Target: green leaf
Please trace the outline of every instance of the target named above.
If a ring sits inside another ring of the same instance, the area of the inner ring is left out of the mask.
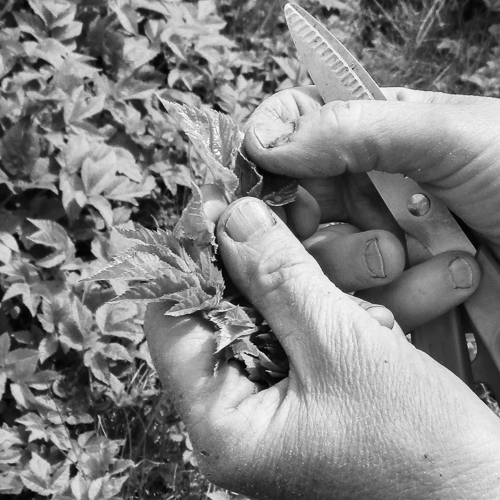
[[[160,228],[155,231],[152,231],[146,228],[140,227],[133,230],[116,227],[112,229],[124,237],[131,240],[144,243],[148,245],[161,247],[165,246],[173,252],[180,255],[182,251],[182,247],[178,239],[169,231]]]
[[[222,298],[221,294],[206,293],[206,292],[197,288],[190,288],[181,291],[166,295],[162,298],[165,300],[171,300],[176,302],[176,304],[168,310],[167,314],[173,316],[178,316],[190,314],[203,310],[209,310],[217,306]]]
[[[168,112],[176,119],[182,130],[186,133],[201,157],[209,169],[213,178],[208,182],[216,184],[232,196],[238,186],[238,180],[232,171],[237,153],[243,137],[242,133],[234,122],[226,115],[210,110],[203,111],[193,107],[169,102],[156,95]]]
[[[106,280],[119,279],[149,281],[166,274],[173,276],[172,266],[161,260],[158,256],[148,252],[142,252],[132,249],[113,258],[110,264],[107,268],[87,279],[88,280]]]
[[[90,195],[87,199],[87,205],[93,206],[101,215],[105,222],[109,228],[113,223],[113,210],[111,205],[109,201],[104,197],[100,195]]]
[[[85,90],[83,85],[73,90],[73,91],[68,98],[64,106],[64,120],[69,125],[81,123],[86,119],[99,113],[103,110],[105,98],[105,94],[98,95],[94,97],[90,96]]]
[[[109,6],[114,12],[123,28],[132,35],[138,35],[138,17],[137,12],[133,9],[131,5],[124,4],[124,3],[118,0],[110,0]]]
[[[158,173],[161,177],[167,188],[174,196],[177,192],[178,186],[190,187],[193,182],[193,177],[190,169],[186,165],[180,164],[171,164],[165,161],[161,161],[156,163],[150,167],[150,171]]]
[[[22,296],[22,300],[24,305],[28,308],[32,316],[35,317],[37,308],[41,300],[41,296],[33,290],[29,284],[25,283],[21,283],[17,282],[19,283],[14,283],[8,288],[3,297],[1,301],[6,301],[11,298],[15,297],[19,295]]]
[[[46,441],[48,440],[47,427],[47,423],[37,414],[33,412],[29,412],[18,418],[17,417],[16,422],[24,426],[30,434],[29,438],[29,442],[39,439]]]
[[[240,150],[235,163],[235,172],[239,179],[239,188],[237,194],[238,197],[245,196],[253,196],[261,199],[271,206],[281,206],[286,205],[294,201],[296,197],[299,184],[298,180],[293,178],[268,172],[262,171],[244,155],[243,151]]]
[[[100,307],[96,312],[96,322],[103,334],[127,339],[137,344],[142,341],[144,337],[139,318],[140,316],[136,306],[132,303],[107,303]]]
[[[47,33],[46,28],[44,24],[40,18],[32,14],[25,12],[13,12],[13,14],[18,26],[22,32],[28,33],[33,36],[39,41],[47,37]]]
[[[215,227],[214,223],[208,219],[203,209],[203,205],[202,194],[199,188],[193,184],[193,190],[192,197],[188,204],[183,211],[181,216],[174,230],[174,236],[180,239],[184,238],[193,239],[199,246],[209,245],[216,246],[214,233]]]
[[[102,382],[109,384],[111,373],[110,375],[109,365],[104,355],[98,352],[87,351],[84,356],[84,364],[91,369],[92,373],[96,378]]]
[[[259,330],[254,321],[250,318],[243,308],[231,304],[223,309],[221,312],[215,311],[208,314],[209,319],[218,326],[217,339],[217,348],[216,352],[219,352],[230,345],[242,336],[247,336]]]
[[[43,267],[50,268],[74,259],[75,253],[74,245],[64,228],[59,224],[53,221],[37,219],[27,219],[39,229],[29,236],[29,241],[53,248],[54,250],[51,254],[37,261],[38,265]]]
[[[19,495],[23,489],[23,483],[20,478],[17,470],[6,470],[0,472],[0,494]]]
[[[2,167],[10,174],[17,177],[21,177],[28,176],[35,165],[41,154],[40,143],[40,138],[33,125],[30,117],[25,117],[20,120],[6,132],[0,143],[0,152],[2,159]]]
[[[16,382],[24,382],[33,375],[37,367],[38,359],[38,353],[36,350],[28,349],[15,349],[8,353],[5,359],[5,368],[8,378]]]
[[[54,470],[52,474],[52,478],[51,489],[53,493],[59,493],[65,491],[68,487],[70,483],[70,463],[64,461],[59,467]]]
[[[11,343],[9,334],[6,332],[0,336],[0,367],[6,366],[6,362],[7,356],[9,352]]]
[[[126,348],[118,343],[111,343],[102,348],[102,353],[108,358],[114,360],[128,361],[130,364],[133,360]]]
[[[47,497],[51,493],[50,484],[51,480],[50,475],[51,468],[48,462],[35,453],[33,453],[29,465],[29,470],[25,470],[21,472],[21,479],[26,487],[33,491]]]
[[[47,62],[55,68],[60,68],[68,54],[68,48],[60,42],[53,38],[48,38],[43,40],[38,44],[33,52],[33,56],[43,60]]]
[[[138,285],[130,286],[126,292],[113,299],[112,302],[125,301],[138,301],[146,303],[153,302],[161,302],[171,294],[181,291],[196,285],[198,281],[198,288],[202,294],[201,286],[199,283],[199,278],[193,275],[177,275],[173,272],[163,275],[154,279]]]
[[[5,390],[7,379],[7,374],[5,370],[1,367],[0,368],[0,400],[2,399],[5,392]]]

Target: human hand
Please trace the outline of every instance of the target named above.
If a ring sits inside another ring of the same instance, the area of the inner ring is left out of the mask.
[[[203,472],[218,485],[261,499],[417,499],[498,498],[500,494],[498,471],[500,467],[500,424],[496,416],[454,375],[407,342],[397,324],[391,330],[375,320],[349,296],[341,292],[324,274],[315,260],[279,218],[257,199],[244,198],[231,205],[220,217],[217,233],[219,250],[225,266],[234,283],[267,320],[290,358],[290,376],[267,390],[250,381],[237,363],[216,366],[214,357],[215,343],[212,326],[196,316],[176,318],[163,315],[162,306],[149,306],[144,328],[155,364],[187,426]]]
[[[321,222],[346,221],[362,231],[348,237],[338,237],[338,231],[354,231],[351,225],[328,227],[304,242],[309,251],[317,258],[326,274],[344,291],[358,291],[358,296],[370,301],[383,304],[393,311],[405,331],[436,317],[466,299],[475,289],[479,275],[477,267],[468,255],[452,253],[439,256],[401,273],[404,261],[400,230],[365,173],[372,169],[404,173],[438,196],[472,228],[485,237],[490,247],[499,255],[500,229],[499,191],[500,185],[500,146],[497,139],[499,130],[497,119],[500,103],[494,99],[411,91],[406,89],[385,89],[388,99],[401,102],[361,101],[323,103],[314,86],[282,92],[265,101],[250,119],[244,144],[247,155],[264,169],[301,178],[303,184],[314,197],[319,205],[310,202],[290,212],[295,220],[310,220],[307,211],[321,210]],[[364,264],[367,240],[371,242],[370,256],[379,264],[378,269]],[[316,228],[310,227],[301,231],[312,233]]]

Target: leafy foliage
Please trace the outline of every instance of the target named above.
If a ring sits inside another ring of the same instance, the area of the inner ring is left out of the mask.
[[[262,174],[239,154],[240,127],[265,96],[280,89],[309,82],[303,68],[297,63],[282,15],[283,3],[260,0],[7,0],[0,11],[0,493],[25,498],[83,499],[154,498],[227,500],[238,496],[214,488],[198,472],[189,437],[169,401],[162,395],[142,331],[144,303],[168,295],[174,315],[196,310],[209,316],[218,329],[218,348],[221,354],[230,346],[256,377],[276,377],[286,371],[286,363],[265,322],[242,300],[224,295],[220,270],[214,258],[213,227],[200,217],[200,186],[206,182],[218,184],[230,199],[248,193],[277,205],[288,202],[294,185]],[[354,50],[380,83],[499,95],[498,61],[499,2],[437,2],[433,0],[369,1],[303,0],[302,4],[319,17]],[[104,281],[118,270],[124,279]],[[167,104],[166,114],[158,96]]]

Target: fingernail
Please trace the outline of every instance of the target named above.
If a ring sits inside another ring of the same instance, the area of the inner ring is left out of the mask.
[[[267,124],[261,124],[254,128],[254,134],[264,148],[274,148],[280,146],[289,142],[295,131],[295,122],[284,122],[277,120]]]
[[[245,242],[250,240],[263,233],[276,224],[276,221],[270,209],[263,203],[257,200],[245,200],[238,205],[231,213],[225,224],[226,233],[234,240],[238,242]]]
[[[450,263],[449,268],[450,275],[454,285],[454,289],[467,289],[473,287],[473,275],[472,270],[468,262],[464,258],[458,257]]]
[[[379,248],[377,239],[373,238],[367,242],[363,254],[367,267],[370,273],[373,277],[380,278],[385,278],[386,276],[383,259]]]

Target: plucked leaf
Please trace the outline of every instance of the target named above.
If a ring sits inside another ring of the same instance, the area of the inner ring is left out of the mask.
[[[171,232],[163,229],[159,229],[155,231],[152,231],[146,228],[138,228],[133,230],[116,227],[112,229],[116,231],[127,239],[151,245],[165,246],[172,249],[176,253],[180,253],[181,246],[178,240],[173,236]]]
[[[257,331],[258,327],[255,323],[241,307],[229,305],[229,308],[224,310],[222,314],[218,313],[209,314],[210,319],[216,324],[219,329],[217,337],[217,352],[221,351],[242,336],[249,335]]]
[[[176,275],[171,273],[156,278],[147,282],[138,285],[132,286],[124,293],[112,300],[112,302],[125,301],[137,301],[145,303],[154,302],[159,302],[163,301],[172,294],[186,289],[196,285],[199,281],[195,276],[185,275]],[[200,293],[203,293],[200,286]]]
[[[213,178],[212,182],[232,194],[237,188],[238,180],[231,170],[233,166],[240,143],[242,139],[242,134],[236,124],[226,115],[210,110],[202,111],[190,106],[168,102],[158,96],[161,102],[168,112],[172,114],[183,130],[188,136],[199,154],[209,169]]]
[[[208,219],[203,209],[203,201],[200,189],[194,184],[192,197],[188,204],[184,210],[179,221],[174,229],[174,236],[180,239],[185,238],[194,240],[198,245],[202,246],[210,244],[215,246],[215,238],[214,234],[215,226],[213,222]]]
[[[151,253],[138,251],[132,249],[113,258],[110,264],[107,268],[86,280],[104,280],[119,279],[148,281],[164,274],[172,274],[171,266],[163,261],[157,256]]]
[[[169,309],[167,314],[174,316],[179,316],[193,313],[202,310],[209,310],[216,307],[222,296],[207,293],[197,288],[192,288],[166,295],[163,299],[176,302],[174,306]]]

